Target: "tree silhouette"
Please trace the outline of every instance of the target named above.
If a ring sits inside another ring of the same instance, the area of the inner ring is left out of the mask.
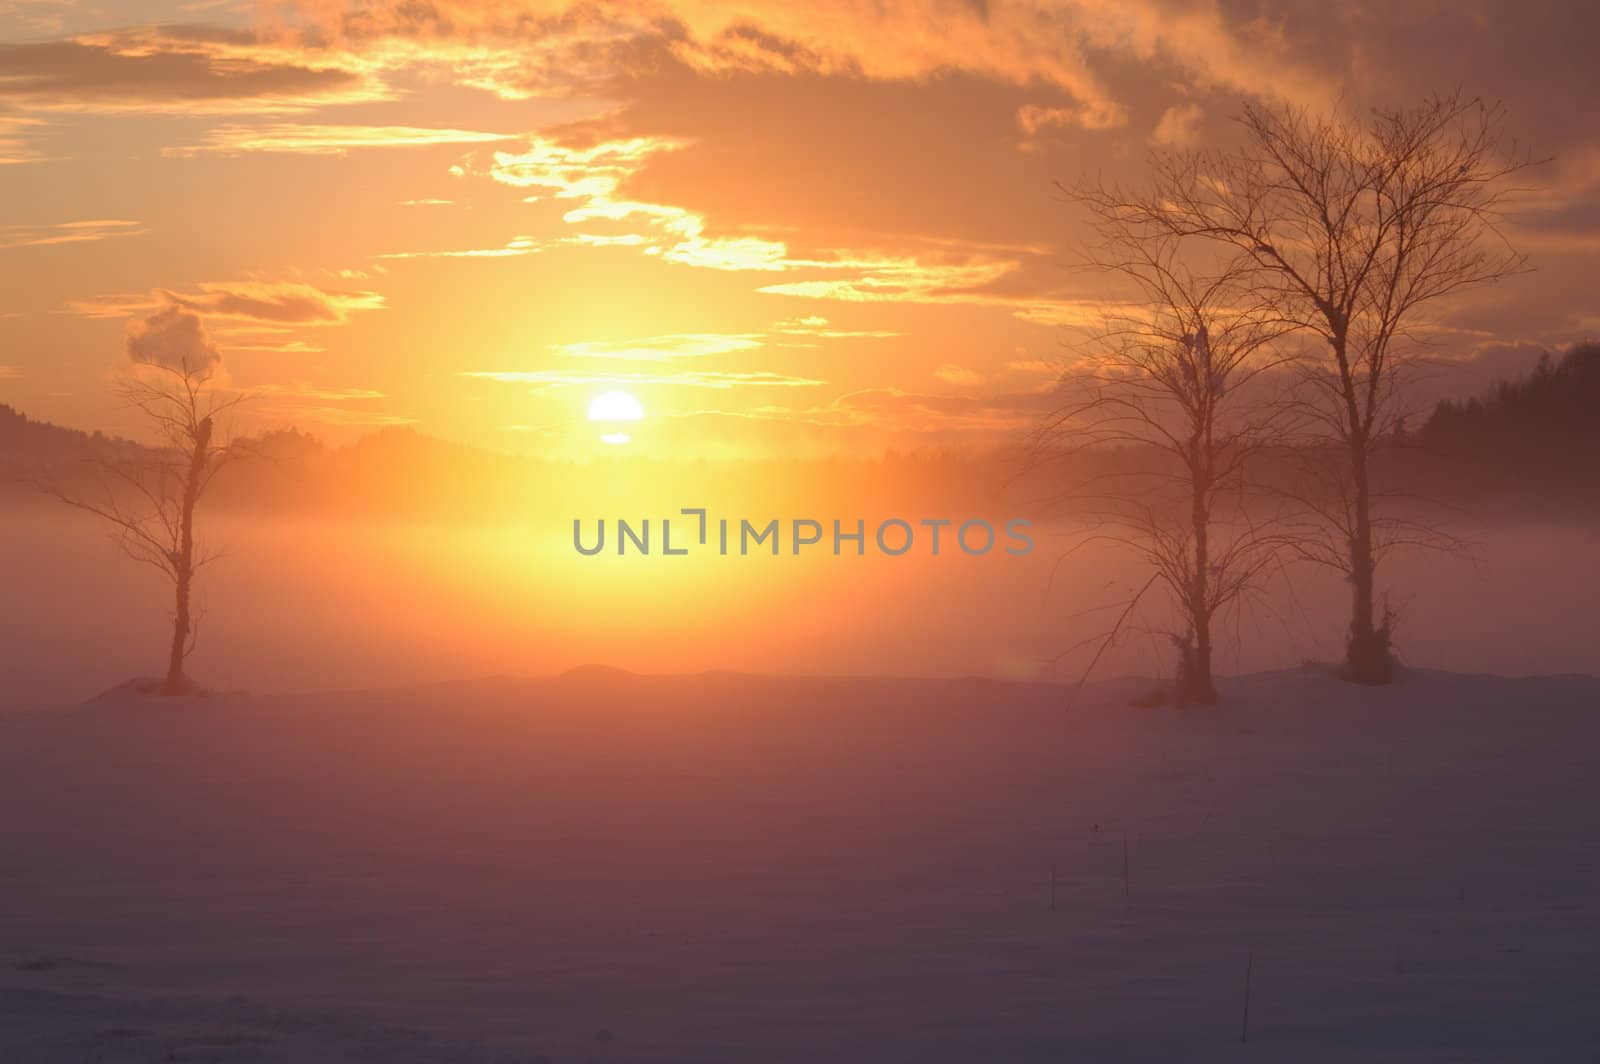
[[[1304,364],[1303,412],[1342,453],[1342,467],[1307,482],[1323,490],[1302,499],[1321,521],[1321,533],[1301,540],[1304,557],[1342,569],[1353,588],[1345,675],[1358,682],[1380,684],[1391,678],[1388,623],[1374,612],[1375,570],[1386,548],[1419,540],[1418,529],[1391,522],[1374,510],[1371,461],[1401,412],[1395,404],[1425,311],[1441,300],[1524,269],[1524,259],[1498,239],[1496,223],[1514,177],[1531,161],[1502,150],[1501,109],[1455,95],[1434,98],[1413,109],[1375,112],[1365,125],[1289,107],[1250,106],[1239,120],[1245,138],[1239,149],[1158,155],[1150,186],[1133,193],[1101,186],[1091,196],[1095,208],[1149,239],[1182,238],[1218,244],[1247,257],[1259,268],[1261,291],[1275,301],[1282,317],[1322,342]]]
[[[160,694],[173,695],[193,690],[184,665],[196,644],[199,623],[192,606],[195,575],[219,555],[199,548],[195,531],[195,511],[216,474],[243,451],[238,441],[230,438],[222,416],[248,397],[238,393],[224,394],[213,387],[216,360],[183,357],[174,365],[156,361],[137,363],[131,376],[117,387],[120,396],[152,425],[158,442],[155,447],[98,454],[91,460],[94,472],[91,489],[64,488],[52,473],[43,475],[39,485],[66,504],[110,522],[119,546],[128,557],[159,570],[172,581],[174,596],[173,630]]]
[[[1179,651],[1176,694],[1179,704],[1216,702],[1212,672],[1214,619],[1254,586],[1278,544],[1275,526],[1247,508],[1246,462],[1275,436],[1286,409],[1254,384],[1279,361],[1271,345],[1287,328],[1254,283],[1257,268],[1247,256],[1231,255],[1201,271],[1182,255],[1179,239],[1151,236],[1090,204],[1103,242],[1090,254],[1094,265],[1133,283],[1140,295],[1136,311],[1109,314],[1101,332],[1060,379],[1057,404],[1034,434],[1033,462],[1066,466],[1066,491],[1091,518],[1088,537],[1110,539],[1139,551],[1169,594],[1183,623],[1171,636]],[[1125,447],[1136,459],[1108,477],[1091,462],[1073,462],[1089,451]]]

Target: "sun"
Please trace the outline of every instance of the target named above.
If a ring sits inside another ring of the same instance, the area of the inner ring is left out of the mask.
[[[588,409],[588,418],[590,422],[609,426],[615,423],[641,420],[644,416],[643,406],[636,398],[627,392],[614,390],[601,393],[592,400]],[[613,445],[626,444],[630,439],[629,434],[610,428],[599,436],[602,442]]]

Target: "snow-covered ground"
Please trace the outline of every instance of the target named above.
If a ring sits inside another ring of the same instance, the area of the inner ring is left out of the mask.
[[[1577,1061],[1600,1053],[1593,989],[1600,974],[1600,679],[1509,679],[1422,672],[1387,690],[1353,689],[1312,668],[1242,677],[1223,685],[1230,705],[1213,713],[1127,707],[1137,684],[1092,685],[1069,706],[1066,688],[967,681],[780,679],[722,675],[645,679],[593,670],[554,680],[503,680],[374,693],[144,702],[118,698],[80,709],[0,716],[0,1060],[29,1064],[188,1061],[1117,1061]]]

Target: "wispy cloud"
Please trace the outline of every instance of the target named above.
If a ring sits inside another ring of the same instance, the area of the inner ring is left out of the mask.
[[[1018,268],[1015,260],[980,258],[943,262],[925,261],[909,256],[875,256],[868,254],[846,254],[835,260],[797,260],[792,267],[846,271],[854,276],[785,282],[763,286],[757,290],[765,293],[857,303],[878,302],[918,302],[929,303],[971,301],[973,291],[995,283]]]
[[[1204,119],[1204,111],[1199,105],[1192,103],[1179,103],[1164,111],[1151,135],[1151,140],[1156,146],[1181,149],[1191,147],[1199,140],[1200,128]]]
[[[624,207],[644,209],[648,206],[616,204],[615,196],[623,181],[639,172],[651,155],[683,149],[689,142],[681,138],[645,136],[606,141],[582,147],[566,145],[553,138],[534,136],[525,152],[495,152],[487,173],[493,180],[516,188],[540,189],[557,198],[582,200],[593,216],[607,216],[606,211]]]
[[[537,370],[533,371],[476,371],[461,373],[465,377],[554,388],[603,384],[630,385],[669,385],[718,389],[754,386],[763,387],[809,387],[823,385],[825,381],[764,371],[736,372],[714,371],[684,371],[667,374],[627,373],[595,373],[567,370]]]
[[[551,345],[551,349],[573,357],[652,362],[665,362],[677,359],[719,355],[754,349],[762,346],[762,339],[756,334],[688,333],[663,335],[632,341],[610,342],[585,342]]]
[[[154,290],[149,295],[115,294],[68,302],[67,311],[86,318],[118,318],[166,306],[176,306],[212,317],[305,326],[344,324],[353,313],[385,309],[385,297],[372,291],[335,291],[296,281],[279,282],[250,280],[231,282],[201,282],[196,291]]]
[[[614,225],[631,221],[643,226],[644,232],[587,232],[561,242],[590,246],[629,246],[676,264],[728,271],[749,270],[772,271],[786,269],[787,247],[782,243],[750,235],[708,235],[705,217],[678,206],[634,200],[620,194],[623,183],[641,171],[653,155],[682,150],[689,142],[680,138],[647,136],[605,141],[585,146],[571,146],[549,137],[534,136],[526,152],[496,152],[486,174],[497,183],[536,191],[528,200],[534,203],[545,197],[578,202],[563,214],[563,221],[574,226],[597,223]]]
[[[210,129],[199,144],[165,149],[164,154],[174,155],[270,153],[343,156],[353,150],[383,148],[407,148],[490,143],[515,139],[513,135],[457,129],[407,126],[377,126],[274,123],[253,125],[229,124]],[[432,200],[411,202],[443,203],[448,201]]]
[[[540,253],[552,245],[552,241],[542,241],[527,235],[519,235],[500,247],[482,248],[418,250],[380,253],[377,258],[398,260],[437,258],[500,258],[519,257]]]
[[[224,283],[202,282],[196,295],[157,289],[159,295],[168,302],[212,315],[297,324],[343,324],[353,313],[385,309],[384,296],[372,291],[331,291],[300,282],[277,282],[245,281]]]
[[[0,166],[19,164],[39,161],[43,156],[33,144],[31,135],[46,124],[41,119],[20,115],[0,113]]]
[[[419,423],[419,419],[413,416],[363,409],[355,409],[311,402],[301,403],[285,403],[274,407],[275,414],[281,418],[296,419],[337,427],[376,428],[414,425]]]
[[[251,395],[272,399],[283,398],[310,399],[328,402],[380,400],[387,397],[385,393],[373,389],[328,387],[298,382],[253,385],[250,389]]]
[[[495,152],[486,171],[460,165],[458,174],[485,173],[495,182],[539,192],[528,197],[531,203],[547,198],[577,202],[561,216],[568,225],[613,227],[633,223],[632,232],[592,231],[540,241],[525,236],[502,248],[397,252],[384,257],[495,257],[538,253],[554,246],[628,247],[668,263],[706,269],[768,273],[806,272],[844,275],[776,283],[759,288],[759,292],[852,302],[959,302],[963,293],[990,286],[1018,268],[1017,260],[970,248],[955,250],[939,249],[926,256],[854,250],[824,250],[808,255],[792,255],[786,242],[748,234],[712,235],[705,216],[678,206],[634,199],[623,193],[623,184],[640,173],[654,155],[683,150],[690,143],[680,138],[640,136],[572,147],[552,138],[535,135],[525,153]]]
[[[389,398],[384,392],[368,388],[331,385],[295,380],[254,384],[247,389],[257,408],[263,409],[274,421],[309,422],[338,427],[384,427],[416,424],[419,419],[382,408]]]
[[[319,0],[291,0],[306,25],[306,39],[337,39],[342,47],[375,63],[424,65],[506,98],[591,92],[668,54],[692,70],[713,75],[760,72],[794,75],[839,75],[882,81],[914,81],[954,71],[1018,86],[1045,86],[1071,103],[1051,106],[1070,113],[1074,123],[1100,129],[1121,121],[1126,109],[1101,72],[1106,59],[1139,59],[1178,72],[1197,85],[1303,102],[1328,99],[1336,89],[1317,69],[1299,60],[1272,21],[1232,19],[1223,4],[1175,4],[1166,0],[1000,0],[967,6],[845,1],[801,4],[772,0],[723,5],[674,0],[648,5],[562,3],[558,0],[513,0],[489,5],[473,0],[438,0],[422,5],[403,0],[365,0],[355,7]]]
[[[982,375],[970,368],[952,363],[947,363],[937,368],[934,372],[934,377],[943,383],[960,386],[974,385],[982,381]]]
[[[302,111],[327,104],[368,102],[393,96],[369,67],[344,56],[320,55],[297,45],[261,39],[249,32],[202,27],[166,26],[81,35],[68,40],[0,45],[0,99],[32,109],[91,113],[162,112],[185,114],[267,113]]]
[[[1123,125],[1127,120],[1126,111],[1121,105],[1102,101],[1098,105],[1080,104],[1065,106],[1025,105],[1017,111],[1017,122],[1022,131],[1030,136],[1049,128],[1079,128],[1091,130],[1101,130]]]
[[[142,223],[136,221],[112,219],[94,219],[40,226],[20,225],[0,226],[0,248],[40,247],[98,242],[105,240],[143,235],[146,231]]]

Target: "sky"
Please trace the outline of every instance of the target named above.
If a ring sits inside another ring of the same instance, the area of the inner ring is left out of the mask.
[[[255,394],[251,417],[340,441],[393,424],[493,449],[577,458],[605,451],[585,413],[597,394],[623,389],[644,407],[627,447],[672,457],[825,453],[994,444],[1033,423],[1086,331],[1125,295],[1082,266],[1085,228],[1056,185],[1094,175],[1137,181],[1152,151],[1227,146],[1241,106],[1261,101],[1359,113],[1457,89],[1505,103],[1507,131],[1545,163],[1503,227],[1534,270],[1447,307],[1431,332],[1440,391],[1467,392],[1529,365],[1536,352],[1600,333],[1600,129],[1591,114],[1599,33],[1588,4],[1572,0],[1353,0],[1349,3],[1152,0],[563,3],[558,0],[273,0],[269,2],[0,0],[0,401],[59,424],[138,433],[111,387],[135,354],[195,347],[217,363],[222,381]]]

